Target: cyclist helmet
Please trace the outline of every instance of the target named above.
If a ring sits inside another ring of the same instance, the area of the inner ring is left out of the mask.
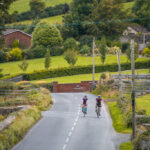
[[[84,97],[85,98],[87,98],[86,94]]]
[[[98,98],[101,98],[101,95],[98,95]]]

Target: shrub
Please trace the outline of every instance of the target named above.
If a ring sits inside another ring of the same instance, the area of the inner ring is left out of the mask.
[[[88,45],[84,45],[84,47],[83,45],[80,51],[81,54],[86,54],[91,55],[91,50],[92,50]]]
[[[7,61],[6,60],[6,53],[2,50],[0,50],[0,63]]]
[[[122,46],[122,53],[125,53],[126,51],[130,46],[130,44],[128,43],[123,43]]]
[[[17,60],[21,60],[22,58],[22,50],[18,48],[14,48],[9,52],[8,56],[8,60],[13,60],[11,61]]]
[[[77,53],[74,51],[69,51],[69,50],[64,53],[64,58],[68,63],[69,64],[72,66],[74,66],[78,58],[77,57]]]
[[[25,58],[30,59],[34,58],[34,52],[33,54],[32,49],[24,49],[22,52],[22,57]]]
[[[106,74],[102,73],[104,74],[101,74],[101,79],[106,79]]]
[[[59,46],[55,46],[55,47],[50,48],[50,55],[53,56],[59,56],[63,54],[64,52],[63,48]]]
[[[27,69],[29,64],[27,62],[25,58],[24,58],[21,64],[18,64],[18,66],[24,73]]]
[[[92,46],[93,36],[89,35],[85,35],[81,36],[81,38],[79,40],[80,44],[80,48],[81,48],[85,45],[86,45],[91,48],[92,48]]]
[[[79,45],[77,41],[73,38],[68,38],[64,43],[64,49],[65,51],[70,50],[78,50],[78,45]]]
[[[144,56],[150,56],[150,48],[147,47],[147,49],[146,47],[142,53]]]
[[[45,56],[46,52],[46,48],[42,46],[37,46],[31,49],[31,53],[33,54],[33,58],[40,58]]]

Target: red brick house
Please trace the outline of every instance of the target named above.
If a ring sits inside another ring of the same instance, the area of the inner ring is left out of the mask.
[[[32,36],[31,35],[24,32],[20,30],[16,29],[8,29],[2,32],[2,33],[5,43],[5,47],[7,47],[7,48],[12,46],[13,42],[16,40],[18,40],[20,45],[21,45],[22,48],[27,48],[31,47],[31,40]]]

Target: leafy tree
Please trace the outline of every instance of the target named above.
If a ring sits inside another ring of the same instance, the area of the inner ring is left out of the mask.
[[[67,50],[78,50],[78,42],[73,38],[68,38],[64,43],[64,49]]]
[[[95,23],[91,24],[88,31],[92,34],[96,36],[97,37],[106,36],[110,38],[110,37],[115,38],[113,37],[118,37],[123,31],[126,27],[126,23],[122,21],[122,19],[126,19],[127,15],[126,15],[127,13],[124,8],[122,4],[123,2],[123,0],[102,0],[94,10],[93,9],[92,16],[92,22],[94,22]]]
[[[50,66],[51,59],[50,58],[50,52],[48,48],[45,56],[45,67],[47,70]]]
[[[19,45],[19,41],[18,40],[14,40],[13,44],[12,45],[13,48],[17,48],[21,45]]]
[[[91,53],[91,49],[88,45],[84,45],[81,49],[80,52],[81,54],[85,54],[90,55]]]
[[[41,0],[30,0],[29,6],[30,4],[30,10],[33,17],[37,17],[40,16],[43,11],[44,11],[45,7],[45,3]]]
[[[77,56],[77,52],[73,51],[69,51],[69,50],[64,53],[64,58],[68,63],[69,64],[71,65],[69,66],[74,66],[78,58]]]
[[[16,0],[7,0],[3,1],[5,0],[0,0],[0,37],[2,34],[2,32],[5,28],[5,23],[7,20],[9,15],[8,10],[9,10],[9,6],[12,5],[10,4]],[[0,38],[0,48],[2,48],[4,43],[4,39],[2,38]]]
[[[97,6],[98,2],[98,0],[73,0],[71,6],[70,5],[70,9],[69,13],[64,16],[64,30],[63,28],[64,36],[67,37],[73,37],[75,38],[85,34],[87,30],[87,28],[84,24],[84,22],[90,21],[89,20],[91,17],[92,12],[95,7]]]
[[[150,18],[149,20],[150,14],[150,0],[135,0],[135,1],[134,5],[132,9],[133,13],[135,13],[135,15],[140,19],[136,19],[138,20],[137,22],[145,26],[146,28],[147,26],[150,30]]]
[[[98,45],[99,49],[100,57],[103,64],[104,64],[106,57],[107,50],[106,47],[106,41],[105,37],[102,37],[102,38]]]
[[[26,72],[27,69],[29,64],[27,62],[25,58],[24,58],[21,64],[18,64],[18,67],[24,72]]]
[[[61,45],[62,41],[62,38],[59,30],[54,26],[45,21],[41,21],[41,22],[37,24],[37,26],[34,30],[32,36],[32,42],[33,46],[40,45],[44,47],[52,47]]]
[[[134,47],[135,53],[134,52],[135,60],[137,59],[139,55],[138,50],[138,45],[135,43]],[[126,54],[129,61],[131,61],[131,48],[130,47],[126,50]]]
[[[27,28],[26,32],[30,34],[32,34],[32,33],[34,30],[36,26],[40,21],[38,18],[34,20],[33,20],[31,24],[32,25],[28,27],[30,28]]]
[[[144,56],[148,56],[149,58],[150,54],[150,48],[146,47],[142,53]]]

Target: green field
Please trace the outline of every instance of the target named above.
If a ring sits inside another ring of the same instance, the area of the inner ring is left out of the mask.
[[[134,2],[128,2],[124,3],[124,8],[127,9],[132,9],[132,7],[134,4]]]
[[[137,109],[145,109],[148,116],[149,114],[150,116],[150,95],[147,95],[140,97],[136,99],[137,107]]]
[[[62,18],[63,20],[62,15],[60,15],[58,16],[50,17],[42,19],[39,20],[43,21],[44,20],[50,23],[51,24],[62,24]],[[24,25],[22,26],[27,25],[27,28],[29,24],[30,25],[31,24],[33,20],[26,20],[28,21],[23,21],[10,24],[7,25],[7,28],[11,28],[16,25]]]
[[[38,80],[33,81],[33,82],[37,82],[42,81],[49,83],[56,81],[60,83],[80,83],[82,81],[91,81],[92,79],[92,74],[84,74],[80,75],[76,75],[70,76],[61,77],[53,78]],[[149,73],[149,70],[148,69],[145,69],[141,70],[135,70],[136,75],[137,74],[142,73],[140,74]],[[96,73],[95,76],[95,80],[99,80],[100,79],[100,75],[103,73]],[[126,74],[131,74],[131,71],[124,71],[121,73]],[[105,73],[109,75],[112,74],[118,74],[118,72],[113,72],[109,73],[107,72]]]
[[[23,72],[19,69],[18,64],[22,63],[19,61],[15,62],[10,62],[4,63],[0,63],[0,68],[3,69],[3,73],[6,74],[12,74],[21,73]],[[39,58],[41,59],[36,59],[28,60],[29,66],[27,70],[27,72],[33,72],[35,70],[40,70],[44,69],[44,58]],[[51,67],[49,68],[56,68],[69,67],[69,66],[63,57],[64,56],[56,56],[51,58]],[[77,61],[76,66],[79,66],[92,65],[93,61],[93,58],[91,57],[87,57],[79,56],[78,60]],[[107,55],[106,59],[105,64],[108,64],[117,63],[117,57],[114,55]],[[95,57],[95,64],[98,65],[102,64],[100,60],[100,57]],[[126,62],[127,62],[127,57],[125,56],[121,56],[120,59],[121,59],[121,63]],[[146,58],[138,58],[138,60],[146,60]]]
[[[18,11],[18,13],[24,12],[29,10],[29,1],[31,0],[18,0],[12,4],[10,8],[10,13],[15,12],[13,11]],[[55,6],[59,4],[69,3],[73,0],[43,0],[48,8],[50,6]]]

